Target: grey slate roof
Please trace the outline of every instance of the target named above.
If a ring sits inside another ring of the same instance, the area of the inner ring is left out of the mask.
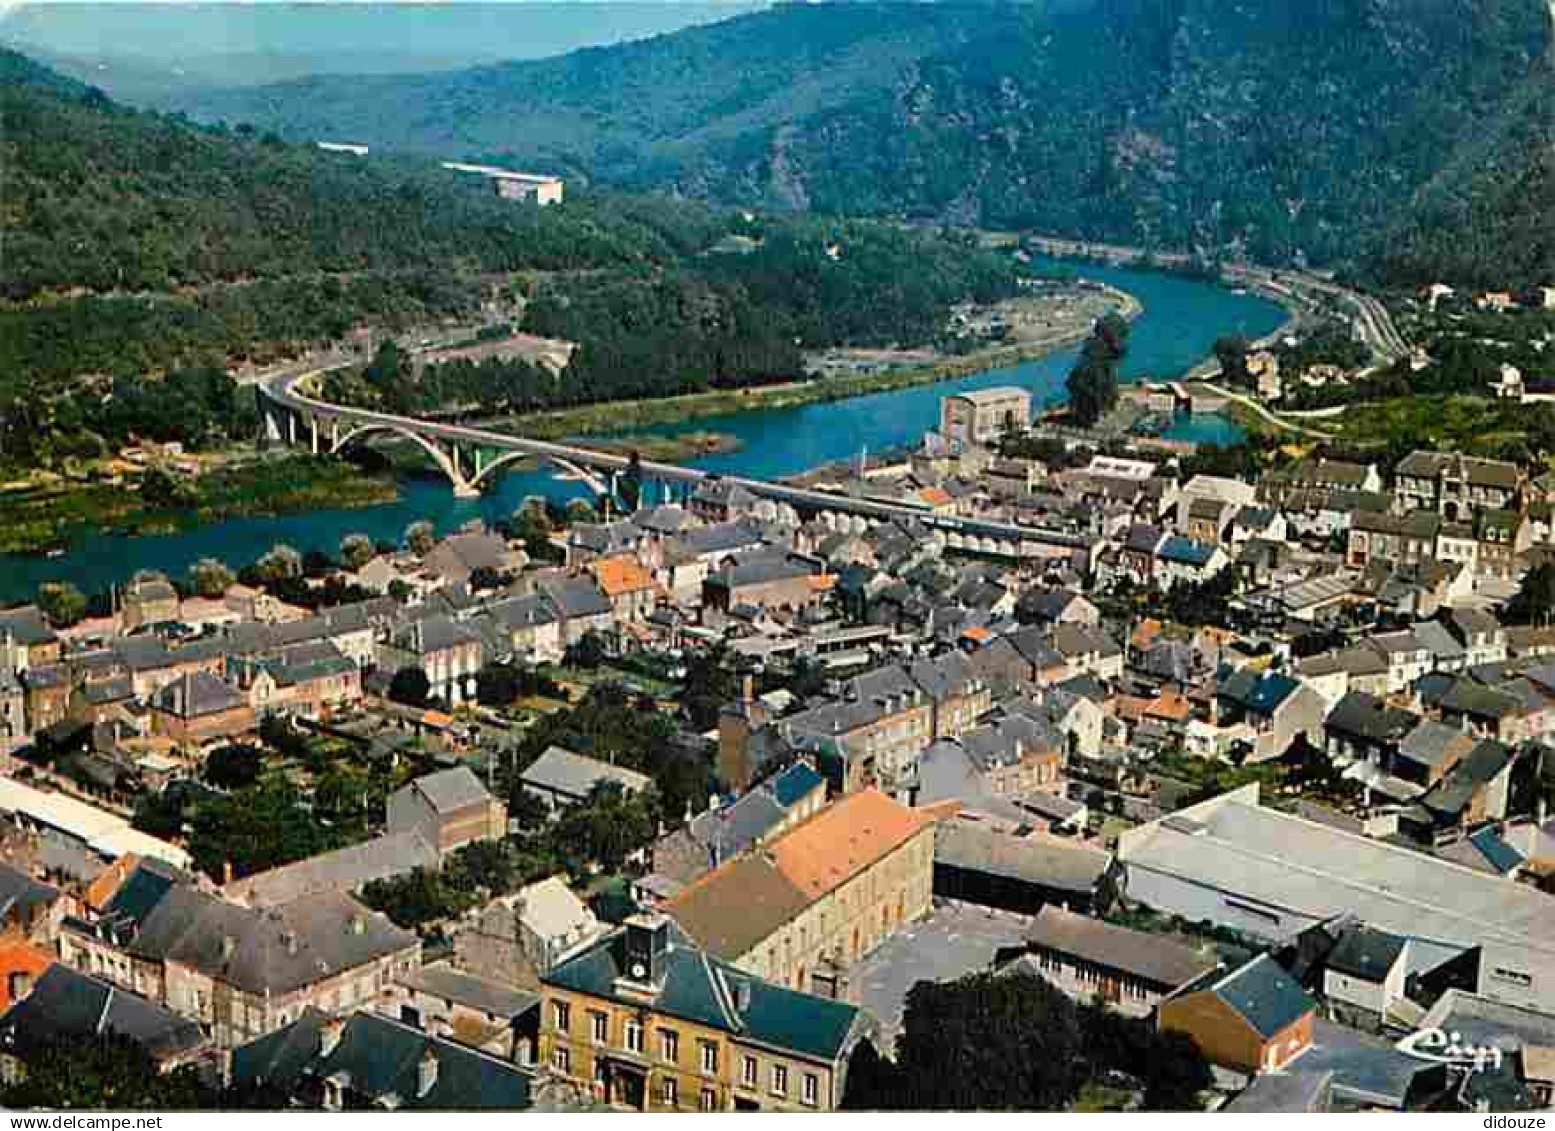
[[[1079,894],[1091,894],[1108,869],[1112,858],[1110,854],[1057,841],[1015,837],[959,820],[941,821],[935,828],[935,863],[1001,876]]]
[[[533,1008],[539,1001],[539,994],[480,978],[440,962],[421,967],[402,980],[405,985],[424,993],[495,1017],[513,1019]]]
[[[384,835],[360,844],[352,845],[234,881],[223,890],[229,898],[257,907],[288,903],[304,896],[326,891],[351,892],[371,882],[407,874],[418,868],[436,869],[441,861],[437,850],[418,833],[412,831]]]
[[[1216,967],[1217,959],[1168,938],[1107,923],[1048,904],[1041,909],[1027,937],[1029,945],[1048,949],[1131,975],[1163,987],[1174,989],[1190,982]]]
[[[1404,952],[1407,941],[1403,937],[1362,925],[1353,925],[1343,931],[1336,945],[1326,958],[1329,969],[1374,983],[1382,983]]]
[[[652,999],[655,1010],[751,1041],[832,1063],[847,1051],[860,1025],[859,1008],[841,1001],[805,994],[756,978],[694,947],[680,929],[670,922],[664,977]],[[626,1004],[635,1004],[640,998],[621,996],[615,985],[627,972],[624,951],[626,931],[620,928],[554,969],[542,982]],[[740,1007],[741,986],[749,995],[745,1008]]]
[[[521,775],[520,781],[526,786],[579,799],[586,797],[596,783],[603,781],[619,782],[627,791],[638,792],[651,785],[651,777],[568,751],[552,745]]]
[[[337,1045],[327,1055],[322,1052],[321,1033],[329,1018],[310,1007],[295,1023],[233,1051],[232,1074],[234,1083],[247,1086],[263,1082],[293,1093],[306,1078],[326,1079],[335,1075],[347,1080],[349,1091],[374,1102],[393,1095],[400,1110],[492,1110],[519,1111],[529,1108],[534,1081],[531,1072],[504,1059],[429,1034],[373,1012],[359,1011],[347,1017]],[[431,1088],[421,1095],[419,1080],[422,1061],[428,1057],[437,1065]]]
[[[241,692],[210,672],[201,670],[186,674],[163,687],[154,694],[151,701],[155,708],[180,718],[189,719],[215,714],[247,705],[247,699]]]
[[[1207,989],[1233,1009],[1264,1039],[1271,1038],[1308,1013],[1315,1011],[1316,1003],[1296,981],[1268,955],[1264,953],[1229,973],[1212,976],[1202,988]]]
[[[441,814],[449,814],[470,806],[489,802],[492,798],[486,787],[468,766],[462,765],[420,777],[404,786],[401,790],[413,790],[425,798],[435,811]]]
[[[47,644],[58,639],[36,605],[28,605],[0,611],[0,638],[8,633],[15,643],[31,647]]]
[[[7,865],[0,864],[0,918],[10,915],[13,911],[25,913],[35,907],[52,903],[61,893],[56,887],[34,880],[29,876]]]
[[[110,1034],[127,1037],[156,1060],[191,1052],[207,1043],[200,1025],[139,996],[56,962],[43,972],[29,994],[13,1005],[0,1019],[0,1030],[7,1043],[22,1047],[54,1038],[80,1038]]]
[[[149,914],[128,948],[133,955],[153,961],[174,961],[250,993],[286,993],[418,945],[418,938],[340,892],[323,892],[262,910],[246,908],[183,886],[174,886]]]

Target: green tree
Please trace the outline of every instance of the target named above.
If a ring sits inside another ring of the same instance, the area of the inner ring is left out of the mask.
[[[1126,353],[1129,328],[1127,320],[1116,314],[1109,314],[1098,320],[1066,382],[1070,398],[1070,411],[1077,424],[1086,427],[1093,425],[1115,406],[1119,395],[1119,366]]]
[[[1509,623],[1546,625],[1555,621],[1555,565],[1543,562],[1526,573],[1518,590],[1506,604],[1502,618]]]
[[[650,843],[656,833],[656,815],[652,798],[643,794],[627,792],[618,782],[600,782],[595,785],[586,801],[569,809],[558,822],[555,829],[556,843],[577,861],[596,863],[606,871],[619,871],[628,856]]]
[[[206,758],[203,774],[207,782],[224,789],[242,789],[254,785],[258,780],[262,767],[262,754],[258,748],[247,744],[235,743],[222,746],[212,751]]]
[[[431,684],[426,672],[418,666],[407,666],[397,670],[391,680],[388,695],[392,701],[413,707],[423,708],[427,706],[431,695]]]
[[[1213,352],[1221,368],[1221,376],[1228,383],[1239,386],[1250,386],[1251,376],[1248,369],[1248,355],[1251,348],[1249,341],[1243,334],[1221,336],[1214,343]]]
[[[203,801],[193,809],[188,849],[198,869],[222,883],[230,865],[234,877],[242,877],[304,859],[335,847],[330,836],[304,807],[296,787],[282,777],[271,777],[227,797]]]
[[[347,535],[340,541],[339,554],[342,565],[349,570],[359,570],[374,558],[376,551],[372,540],[365,534],[356,533]]]
[[[504,663],[493,663],[485,666],[477,673],[476,686],[477,701],[483,706],[494,707],[510,706],[521,694],[521,682],[519,672],[513,665]]]
[[[0,1097],[7,1108],[65,1111],[124,1110],[209,1110],[220,1106],[219,1097],[202,1084],[197,1068],[183,1067],[163,1075],[142,1048],[127,1038],[112,1033],[87,1036],[62,1036],[25,1047],[7,1049],[27,1065],[23,1079],[0,1088]]]
[[[411,523],[404,532],[404,542],[409,549],[418,556],[424,556],[432,550],[436,543],[434,528],[429,521],[422,520]]]
[[[54,627],[68,627],[81,621],[88,611],[88,600],[72,583],[66,581],[44,582],[38,589],[37,602],[39,608]]]
[[[268,584],[301,577],[303,570],[303,557],[295,548],[285,544],[277,544],[257,561],[254,567],[260,579]]]
[[[589,630],[576,642],[567,649],[564,659],[566,664],[585,670],[594,670],[605,664],[609,657],[608,646],[603,636],[595,630]]]
[[[190,569],[190,582],[193,589],[199,596],[212,599],[221,597],[235,583],[235,577],[232,571],[225,563],[213,558],[201,558]]]

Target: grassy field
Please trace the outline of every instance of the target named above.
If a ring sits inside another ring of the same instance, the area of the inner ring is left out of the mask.
[[[1548,409],[1471,396],[1423,396],[1402,398],[1353,406],[1340,416],[1324,423],[1342,439],[1359,445],[1383,447],[1402,443],[1488,455],[1493,454],[1509,443],[1527,439],[1533,414]]]

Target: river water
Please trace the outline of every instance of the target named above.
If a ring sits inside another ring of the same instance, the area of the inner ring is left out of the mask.
[[[442,533],[477,517],[489,522],[510,516],[527,495],[542,494],[561,500],[587,493],[580,485],[557,481],[549,471],[510,473],[480,499],[456,500],[444,481],[418,478],[404,481],[397,501],[372,507],[233,519],[166,536],[95,536],[79,538],[61,557],[0,556],[0,601],[30,600],[43,580],[66,579],[90,594],[126,580],[137,570],[152,569],[181,577],[199,558],[214,557],[239,565],[254,561],[277,543],[335,553],[343,535],[360,532],[382,541],[398,541],[408,524],[426,518]],[[698,467],[756,478],[779,478],[827,462],[915,442],[937,423],[940,398],[950,392],[1013,384],[1031,389],[1036,407],[1062,400],[1064,380],[1079,350],[1072,347],[1023,363],[929,385],[824,404],[740,413],[649,429],[656,432],[715,431],[738,437],[740,450],[692,461]],[[1144,313],[1135,321],[1123,370],[1127,380],[1176,378],[1206,356],[1219,335],[1239,332],[1252,340],[1276,329],[1285,317],[1278,306],[1252,294],[1237,294],[1211,283],[1168,274],[1085,264],[1077,271],[1131,292],[1143,303]],[[1168,437],[1223,444],[1238,440],[1241,430],[1222,416],[1182,418]]]

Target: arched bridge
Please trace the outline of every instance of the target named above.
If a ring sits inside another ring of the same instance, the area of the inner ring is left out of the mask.
[[[429,421],[325,402],[300,390],[306,381],[320,372],[286,372],[263,379],[257,386],[265,432],[271,441],[310,447],[315,454],[338,454],[361,439],[389,433],[417,444],[449,479],[457,496],[475,497],[500,469],[520,459],[535,459],[555,465],[599,494],[611,493],[616,477],[630,465],[628,457],[571,445],[520,437],[484,428]],[[1029,560],[1062,556],[1091,545],[1088,539],[1058,531],[934,514],[912,506],[852,498],[833,493],[737,476],[722,476],[695,468],[644,460],[638,464],[643,479],[673,484],[694,484],[713,478],[744,488],[756,497],[791,506],[802,515],[854,516],[877,522],[910,517],[941,531],[950,549],[1004,558]]]

